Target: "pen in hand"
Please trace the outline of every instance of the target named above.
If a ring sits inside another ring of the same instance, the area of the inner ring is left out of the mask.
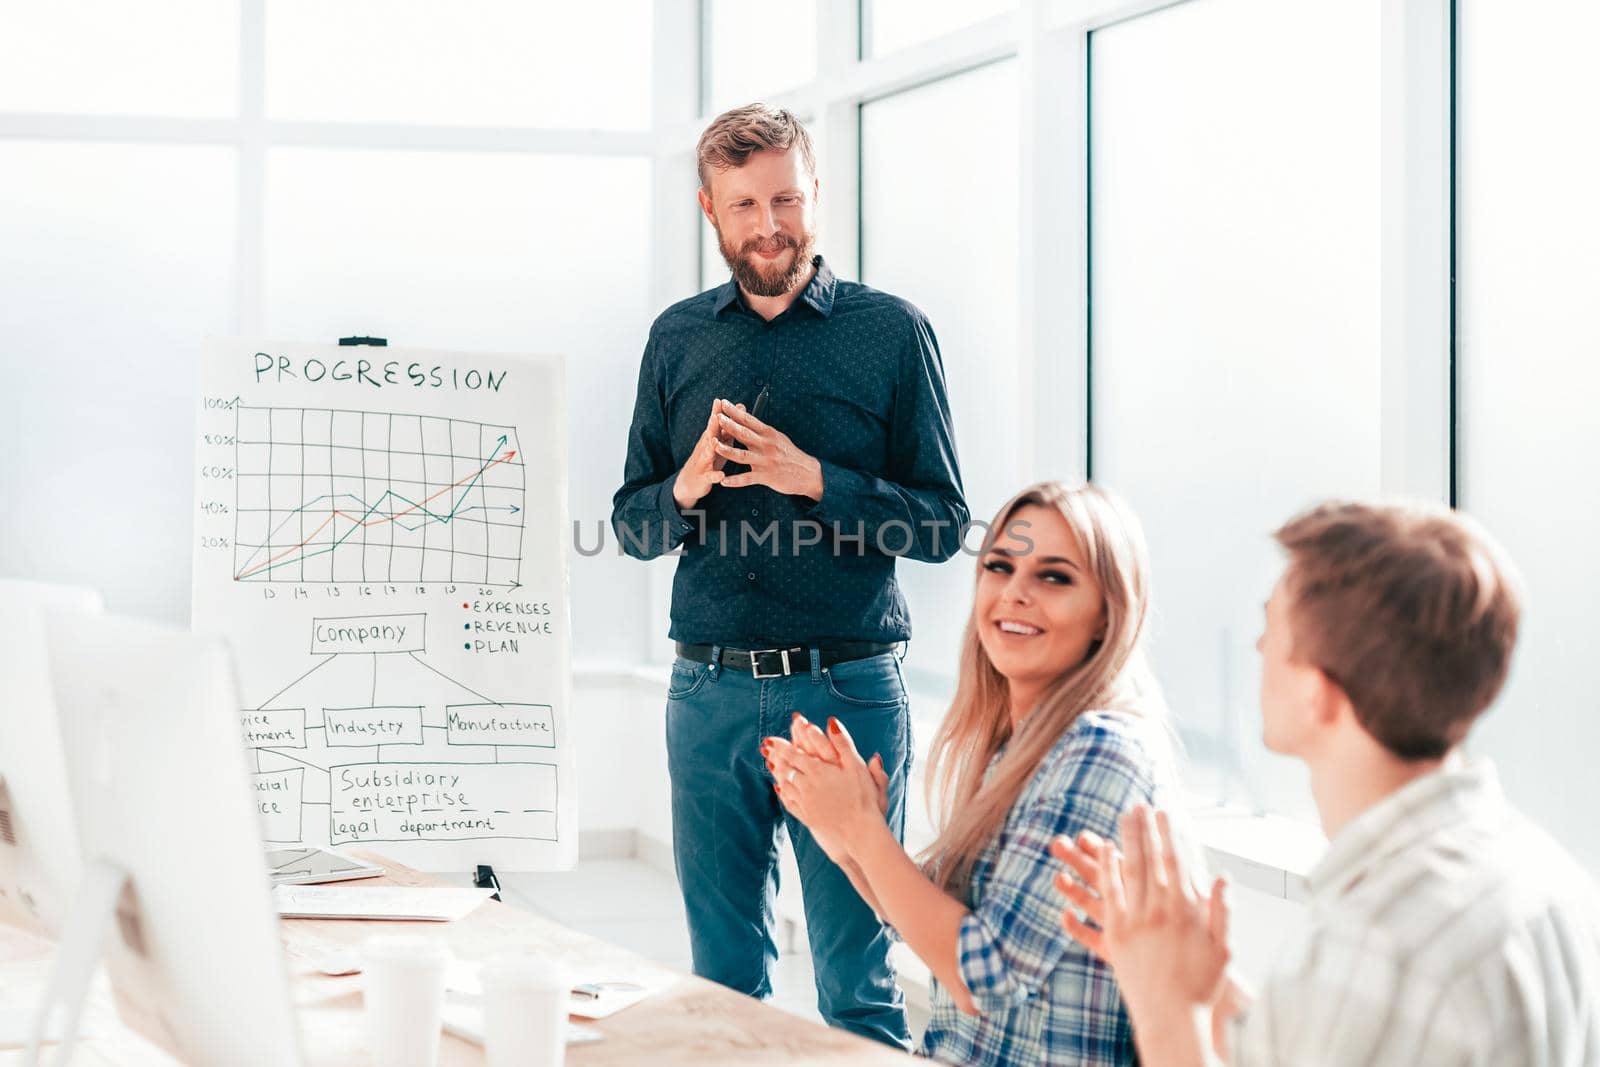
[[[758,419],[762,418],[769,397],[770,385],[763,385],[749,411],[752,417]],[[724,470],[728,463],[728,458],[719,454],[712,458],[712,469],[719,471]],[[740,442],[719,434],[722,441],[728,444],[740,444]]]

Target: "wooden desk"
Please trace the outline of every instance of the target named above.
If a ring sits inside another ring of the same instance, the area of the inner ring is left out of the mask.
[[[574,1067],[672,1067],[753,1067],[765,1064],[804,1067],[907,1067],[911,1058],[855,1035],[795,1016],[697,977],[678,974],[669,988],[607,1019],[586,1023],[604,1033],[604,1041],[568,1047],[566,1062]],[[588,974],[672,973],[640,956],[510,905],[490,900],[463,919],[448,924],[292,919],[281,922],[305,1053],[310,1067],[367,1067],[360,978],[333,978],[314,973],[314,967],[329,951],[355,946],[371,934],[403,931],[444,940],[458,960],[478,962],[508,950],[532,949],[566,961],[570,969]],[[466,1067],[485,1063],[481,1046],[446,1034],[441,1040],[440,1067]],[[440,884],[436,879],[369,852],[366,857],[386,868],[388,875],[355,884],[416,886]],[[93,1042],[92,1053],[112,1049],[107,1062],[118,1062],[114,1039],[104,1035]]]

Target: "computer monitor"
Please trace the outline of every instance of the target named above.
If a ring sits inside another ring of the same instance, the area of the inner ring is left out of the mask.
[[[101,907],[74,914],[71,923],[88,930],[97,919],[107,927],[104,958],[123,1022],[184,1062],[292,1067],[303,1062],[288,989],[287,966],[263,865],[263,846],[237,719],[238,697],[230,658],[222,641],[119,617],[51,612],[46,616],[46,636],[68,779],[84,863],[83,896],[100,898]],[[64,958],[80,947],[70,924],[59,951]]]
[[[56,938],[77,889],[81,867],[61,745],[46,647],[43,611],[46,606],[90,614],[100,611],[100,596],[89,589],[5,579],[0,581],[0,922],[48,938]]]

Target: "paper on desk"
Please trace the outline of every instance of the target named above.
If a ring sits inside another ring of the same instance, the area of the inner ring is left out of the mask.
[[[320,885],[293,885],[274,887],[274,901],[280,916],[286,918],[364,919],[380,920],[453,921],[469,914],[493,893],[493,889],[431,887]]]
[[[602,981],[587,983],[601,988],[597,997],[581,997],[575,994],[569,998],[568,1011],[571,1016],[592,1020],[604,1019],[647,998],[671,983],[670,979],[651,985],[636,982]]]
[[[567,1008],[570,1016],[591,1020],[605,1019],[665,989],[676,981],[676,976],[664,971],[652,969],[647,973],[641,971],[624,974],[608,973],[603,975],[574,972],[572,976],[580,987],[587,985],[598,988],[598,997],[569,996]],[[482,997],[478,963],[458,960],[451,964],[446,975],[446,988],[471,1000]]]

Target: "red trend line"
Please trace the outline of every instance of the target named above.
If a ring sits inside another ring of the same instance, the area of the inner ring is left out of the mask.
[[[235,580],[240,580],[252,574],[269,567],[286,556],[304,547],[334,519],[335,515],[331,514],[318,525],[306,539],[276,556],[270,558],[254,568],[249,569],[235,576]]]
[[[377,520],[367,522],[353,518],[346,513],[336,509],[302,541],[256,566],[236,575],[234,580],[241,580],[268,568],[285,557],[306,547],[339,514],[364,527],[374,526],[393,521],[422,507],[437,498],[477,478],[499,463],[507,461],[516,455],[516,449],[492,460],[479,470],[442,489],[404,510]]]

